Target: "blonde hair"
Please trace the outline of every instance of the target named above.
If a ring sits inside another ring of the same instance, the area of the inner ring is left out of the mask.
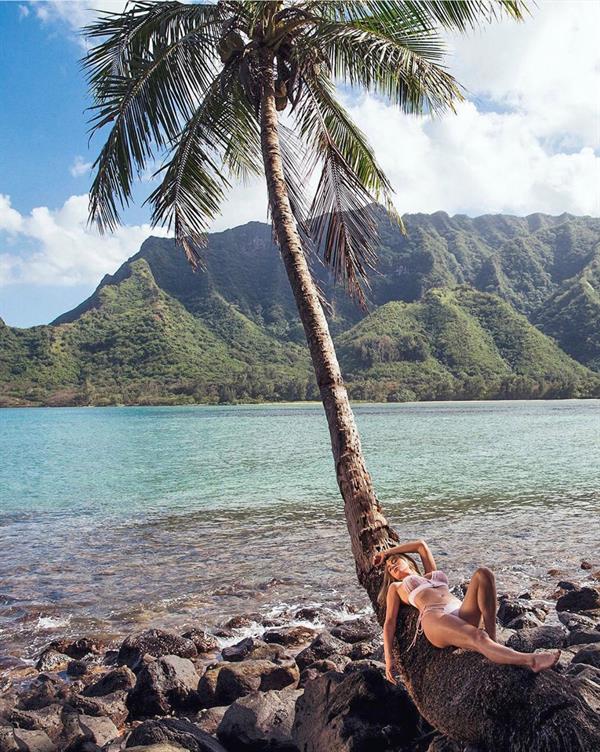
[[[391,583],[396,581],[389,572],[388,563],[403,559],[407,562],[415,574],[420,574],[420,570],[415,560],[410,556],[406,554],[393,554],[384,560],[384,566],[383,581],[377,598],[377,602],[380,607],[385,607],[386,603],[388,589]]]

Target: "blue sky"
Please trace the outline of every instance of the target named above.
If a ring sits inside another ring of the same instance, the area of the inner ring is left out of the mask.
[[[600,62],[596,37],[600,22],[600,2],[549,2],[541,0],[527,23],[519,25],[506,21],[462,38],[449,39],[448,67],[467,88],[467,100],[456,113],[436,121],[406,117],[379,100],[362,94],[345,95],[347,107],[369,137],[396,190],[396,204],[401,212],[445,210],[452,214],[512,213],[522,215],[536,211],[599,215]],[[0,315],[9,325],[22,326],[46,323],[90,294],[105,273],[113,273],[150,233],[147,210],[139,205],[152,186],[143,182],[136,194],[137,204],[124,215],[125,226],[112,237],[100,237],[85,224],[91,164],[102,142],[96,138],[88,148],[86,85],[79,61],[85,50],[79,27],[93,18],[95,8],[121,9],[122,0],[74,0],[70,2],[0,2]],[[266,196],[261,182],[234,190],[214,230],[266,217]]]

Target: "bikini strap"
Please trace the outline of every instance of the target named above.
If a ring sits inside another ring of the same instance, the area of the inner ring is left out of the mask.
[[[413,639],[408,649],[410,650],[415,646],[418,636],[423,633],[422,620],[422,611],[419,611],[419,615],[418,617],[414,635]]]

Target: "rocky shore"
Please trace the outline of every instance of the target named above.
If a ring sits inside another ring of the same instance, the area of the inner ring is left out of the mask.
[[[4,688],[0,701],[0,752],[174,752],[184,750],[195,752],[463,752],[464,746],[438,734],[419,714],[402,684],[393,685],[384,679],[382,632],[373,615],[358,615],[324,626],[318,610],[304,607],[294,612],[292,621],[263,619],[257,614],[236,615],[212,632],[197,624],[182,632],[154,629],[130,635],[119,645],[106,645],[91,637],[52,641],[40,655],[34,668],[18,670]],[[600,588],[562,580],[541,600],[526,593],[499,596],[499,640],[523,652],[562,647],[562,656],[554,671],[580,676],[600,687]],[[256,634],[235,640],[241,629],[259,623]]]

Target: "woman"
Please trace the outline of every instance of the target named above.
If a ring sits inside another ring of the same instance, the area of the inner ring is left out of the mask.
[[[383,584],[378,597],[379,604],[387,609],[384,627],[384,649],[387,679],[395,684],[392,672],[392,646],[400,603],[412,605],[419,610],[419,619],[411,648],[421,630],[436,648],[455,647],[476,651],[495,663],[517,665],[527,667],[536,672],[553,667],[560,657],[560,650],[530,654],[518,652],[496,642],[496,592],[494,574],[483,566],[475,572],[462,602],[450,593],[446,575],[437,569],[432,553],[424,541],[419,540],[396,546],[374,556],[373,565],[385,564]],[[425,569],[422,577],[414,560],[410,556],[411,552],[419,555]],[[482,620],[485,630],[479,629]]]

